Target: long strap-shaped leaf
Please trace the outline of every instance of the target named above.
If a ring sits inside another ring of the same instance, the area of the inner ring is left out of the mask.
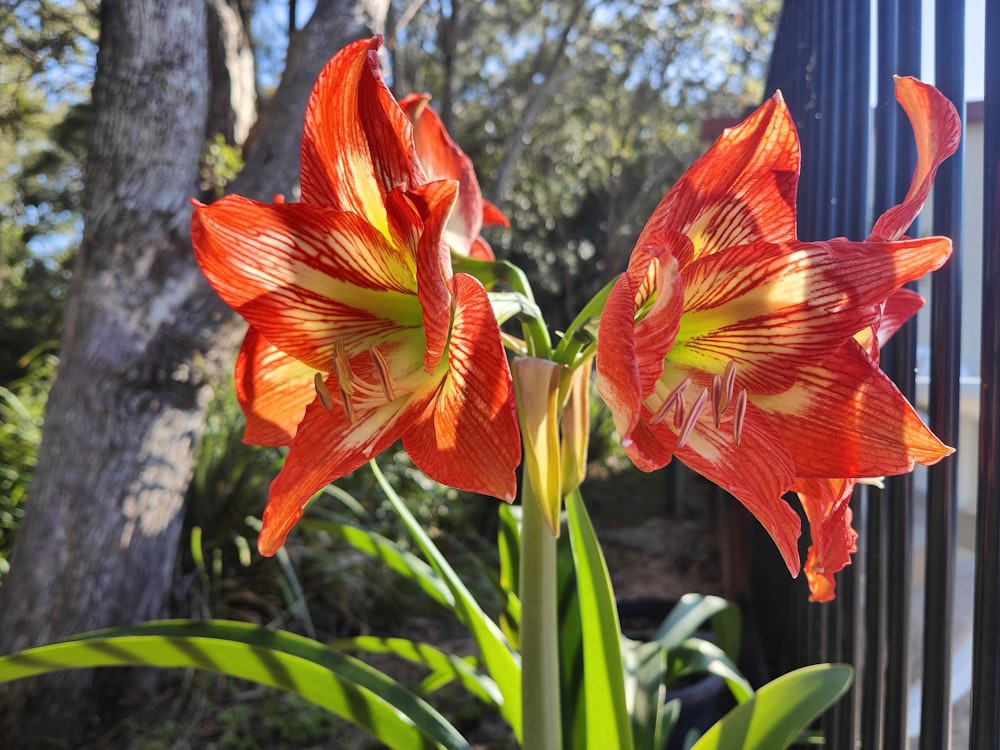
[[[386,479],[374,460],[369,463],[379,484],[428,562],[452,592],[455,598],[454,610],[462,623],[469,629],[480,651],[484,665],[504,697],[500,712],[513,729],[519,742],[522,736],[521,666],[517,655],[513,652],[498,625],[486,614],[468,589]]]
[[[443,651],[429,644],[400,638],[384,638],[373,636],[358,636],[329,642],[329,646],[339,651],[358,651],[377,654],[390,654],[415,664],[421,665],[431,671],[429,678],[424,680],[422,694],[426,695],[430,690],[436,690],[453,681],[457,681],[472,695],[495,709],[504,701],[493,680],[477,671],[474,665],[465,659]]]
[[[761,687],[752,698],[734,708],[704,734],[690,750],[780,750],[789,746],[812,721],[836,701],[848,688],[852,680],[853,672],[850,666],[841,664],[822,664],[802,668],[784,675]]]
[[[579,491],[575,490],[566,497],[569,528],[577,575],[583,642],[585,704],[586,708],[586,746],[588,750],[601,750],[633,747],[631,724],[626,705],[620,626],[614,596],[606,563]]]
[[[386,745],[399,750],[427,749],[470,750],[468,743],[437,711],[398,683],[360,661],[301,636],[242,623],[223,621],[160,621],[129,628],[104,630],[80,635],[71,640],[27,650],[0,659],[0,683],[61,670],[110,666],[184,667],[212,671],[293,692],[364,728]]]

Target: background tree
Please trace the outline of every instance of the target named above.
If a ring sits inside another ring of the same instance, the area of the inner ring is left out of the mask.
[[[241,330],[204,282],[190,252],[188,199],[199,192],[204,143],[229,125],[210,118],[213,89],[223,83],[211,74],[211,48],[238,49],[246,29],[231,13],[239,4],[200,0],[105,0],[100,10],[100,39],[84,178],[83,233],[66,310],[58,377],[50,395],[37,469],[0,599],[0,652],[8,652],[84,630],[154,618],[163,614],[176,558],[184,493],[191,476],[194,447],[203,423],[212,380],[226,370]],[[259,120],[245,167],[233,189],[266,200],[277,192],[293,193],[297,180],[299,135],[307,94],[322,64],[344,43],[381,27],[385,4],[324,0],[290,46],[286,72],[269,108]],[[91,711],[84,698],[93,675],[71,674],[48,681],[15,685],[5,696],[5,731],[22,733],[10,746],[27,747],[61,724],[70,734]],[[238,81],[247,69],[225,66],[231,93],[249,90]]]
[[[511,217],[512,228],[492,233],[495,248],[529,270],[548,320],[559,327],[622,267],[638,233],[655,204],[705,144],[700,125],[709,118],[738,116],[761,100],[771,37],[780,4],[779,0],[680,0],[670,3],[584,0],[479,2],[425,0],[406,22],[391,30],[393,86],[397,92],[428,91],[475,162],[486,193]]]

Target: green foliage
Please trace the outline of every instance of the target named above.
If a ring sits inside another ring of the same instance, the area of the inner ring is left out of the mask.
[[[736,707],[718,722],[693,745],[692,750],[728,750],[733,747],[748,750],[781,750],[792,744],[814,720],[846,692],[854,678],[851,666],[840,664],[824,664],[805,667],[781,676],[759,689],[754,697]]]
[[[42,349],[31,353],[19,364],[27,368],[27,373],[7,386],[0,386],[0,582],[7,571],[7,560],[14,542],[18,524],[23,513],[23,504],[34,469],[41,436],[45,403],[56,373],[57,359],[51,352]]]
[[[201,183],[200,188],[204,193],[219,197],[223,195],[227,184],[238,175],[243,166],[242,148],[227,143],[225,137],[218,132],[206,144],[201,166]]]

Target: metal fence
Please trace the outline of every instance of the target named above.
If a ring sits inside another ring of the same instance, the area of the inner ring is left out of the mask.
[[[802,584],[784,586],[770,541],[758,545],[749,600],[769,669],[776,674],[808,662],[849,661],[858,669],[853,690],[824,720],[828,748],[952,748],[953,722],[953,682],[953,624],[956,613],[971,620],[971,691],[959,736],[968,736],[970,749],[1000,749],[1000,477],[997,470],[1000,417],[1000,76],[1000,0],[985,0],[985,94],[982,106],[965,107],[965,0],[934,0],[933,23],[922,29],[921,0],[785,0],[773,53],[767,93],[780,88],[796,120],[801,140],[803,177],[798,198],[799,238],[809,240],[843,236],[859,240],[867,236],[874,217],[903,198],[916,159],[909,123],[894,99],[893,74],[912,75],[934,82],[964,116],[982,113],[983,161],[968,162],[964,147],[941,167],[936,180],[931,217],[921,216],[920,234],[944,234],[954,239],[955,254],[930,282],[929,324],[907,326],[883,351],[883,365],[905,394],[924,407],[931,428],[974,468],[978,442],[978,474],[961,480],[969,485],[970,544],[976,561],[974,584],[957,576],[960,462],[954,455],[919,475],[890,479],[884,489],[856,493],[853,507],[860,548],[853,565],[839,576],[837,601],[829,605],[806,604]],[[978,410],[978,432],[965,446],[959,443],[962,387]],[[961,373],[960,365],[962,334],[981,329],[978,349],[979,373]],[[963,217],[981,201],[983,241],[973,246],[963,238]],[[962,320],[963,282],[967,294],[981,284],[981,308]],[[983,171],[983,193],[966,191],[966,169]],[[933,70],[921,69],[921,49],[933,38]],[[922,580],[922,606],[912,607],[913,580]],[[918,353],[927,349],[929,367],[917,377]],[[955,613],[956,582],[968,589]],[[919,714],[907,704],[919,691]]]

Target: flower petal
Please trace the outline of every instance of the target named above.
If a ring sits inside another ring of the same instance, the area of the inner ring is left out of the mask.
[[[784,393],[768,396],[754,396],[752,401],[767,414],[792,451],[798,476],[818,478],[838,477],[861,478],[901,474],[913,470],[915,462],[929,466],[954,451],[934,436],[892,382],[878,368],[860,345],[852,340],[824,362],[801,368],[795,386]]]
[[[852,515],[849,503],[855,484],[854,479],[811,479],[797,478],[795,490],[808,518],[813,542],[808,551],[804,568],[810,591],[810,601],[821,602],[831,601],[835,596],[835,574],[851,563],[851,554],[857,551],[856,540],[858,535],[851,525]]]
[[[349,421],[343,409],[336,405],[328,411],[317,399],[309,406],[290,447],[282,469],[271,485],[258,545],[261,554],[271,556],[282,546],[289,531],[301,517],[308,502],[316,492],[331,482],[353,471],[387,448],[399,438],[405,426],[423,407],[422,403],[401,398],[357,414],[354,422]],[[327,380],[329,390],[336,391],[336,380],[332,377]]]
[[[961,138],[962,128],[961,121],[953,104],[935,88],[910,77],[896,77],[896,96],[910,120],[915,135],[917,151],[917,162],[910,186],[902,202],[888,209],[876,222],[872,232],[872,238],[895,240],[901,237],[921,210],[931,188],[938,166],[957,150]]]
[[[739,384],[754,394],[774,393],[791,387],[799,367],[825,357],[860,330],[877,322],[883,301],[907,280],[941,264],[950,252],[950,243],[942,238],[891,243],[853,243],[845,240],[777,246],[760,243],[738,247],[691,264],[683,273],[685,310],[676,343],[667,359],[721,375],[729,360],[739,363]]]
[[[247,332],[236,361],[234,376],[236,395],[246,418],[246,428],[243,440],[248,444],[272,446],[285,446],[291,442],[308,405],[317,398],[313,379],[317,370],[286,354],[269,343],[252,325]]]
[[[757,241],[782,242],[795,240],[795,203],[800,161],[798,138],[790,115],[780,94],[776,94],[740,124],[725,131],[711,148],[691,165],[655,209],[637,243],[641,246],[668,229],[682,232],[692,239],[691,255],[678,255],[681,270],[691,261],[737,246]]]
[[[307,106],[301,150],[301,201],[362,215],[381,232],[386,232],[385,195],[394,188],[410,189],[426,180],[413,146],[410,123],[382,79],[377,52],[382,38],[375,37],[350,44],[335,55],[321,72],[314,86]]]
[[[399,338],[420,327],[422,314],[415,286],[413,251],[393,245],[361,217],[305,204],[263,204],[234,196],[221,199],[209,206],[196,206],[192,222],[192,233],[195,255],[207,279],[220,296],[279,349],[326,373],[332,366],[335,342],[342,341],[352,355],[377,340]]]
[[[477,244],[487,207],[483,199],[472,161],[448,134],[439,116],[429,104],[430,96],[411,94],[400,101],[400,106],[413,123],[413,135],[416,151],[429,180],[450,179],[457,180],[459,184],[457,203],[445,230],[445,238],[452,250],[461,255],[473,255],[474,245],[481,258],[482,247]],[[496,208],[489,203],[490,216],[495,217]]]
[[[715,428],[710,414],[702,414],[684,447],[675,450],[676,457],[689,467],[735,496],[759,521],[775,542],[792,576],[799,573],[800,562],[797,542],[801,529],[799,515],[781,498],[792,486],[795,478],[794,464],[781,438],[768,421],[751,403],[747,407],[739,444],[734,443],[730,430]]]
[[[458,186],[453,180],[442,180],[425,184],[407,194],[405,198],[415,204],[423,219],[423,230],[419,238],[416,273],[418,294],[422,311],[424,331],[426,338],[425,369],[427,373],[433,372],[444,353],[451,330],[452,302],[451,281],[453,275],[450,252],[447,245],[443,240],[443,233],[456,198]]]
[[[447,370],[433,399],[403,436],[404,447],[418,467],[433,479],[456,488],[494,496],[509,502],[514,499],[516,488],[515,470],[521,460],[520,441],[511,375],[495,318],[486,292],[478,281],[464,274],[458,274],[453,278],[455,305],[454,320],[447,351]]]

